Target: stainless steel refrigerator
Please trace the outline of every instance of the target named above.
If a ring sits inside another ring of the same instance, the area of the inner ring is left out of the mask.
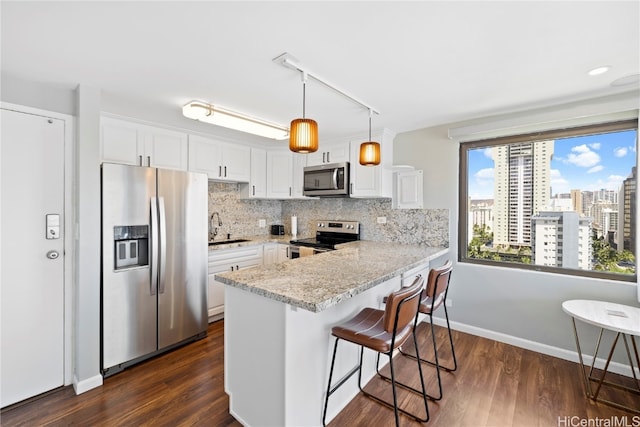
[[[154,168],[109,164],[103,164],[102,169],[102,367],[103,375],[108,376],[149,357],[206,335],[207,323],[207,206],[208,202],[207,175]]]

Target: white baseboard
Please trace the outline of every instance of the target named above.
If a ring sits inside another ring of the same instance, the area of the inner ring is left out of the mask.
[[[458,331],[504,343],[529,350],[577,363],[579,363],[579,360],[577,351],[572,351],[525,339],[462,323],[450,321],[451,328]],[[609,366],[608,371],[625,376],[632,377],[631,367],[621,363],[612,361]],[[446,320],[443,318],[434,317],[434,324],[439,326],[446,327]],[[595,367],[602,370],[607,360],[600,358],[596,359]],[[591,365],[593,357],[591,355],[582,354],[585,365]],[[640,376],[640,371],[636,368],[636,377]]]
[[[103,382],[103,377],[99,374],[84,380],[80,381],[74,375],[73,381],[73,385],[76,395],[81,394],[94,388],[102,386]]]

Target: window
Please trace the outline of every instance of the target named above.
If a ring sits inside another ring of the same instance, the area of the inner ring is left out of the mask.
[[[477,263],[636,282],[636,156],[638,119],[460,143],[460,164],[459,261]],[[555,248],[554,262],[545,261],[545,246]],[[484,211],[483,222],[476,221],[478,209]]]

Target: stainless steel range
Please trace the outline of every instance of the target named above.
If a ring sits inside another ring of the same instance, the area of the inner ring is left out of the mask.
[[[291,249],[291,258],[298,258],[304,250],[300,251],[300,247],[311,248],[313,251],[306,251],[315,254],[334,250],[336,245],[359,240],[360,227],[359,222],[355,221],[320,220],[316,224],[316,238],[297,239],[290,241]]]

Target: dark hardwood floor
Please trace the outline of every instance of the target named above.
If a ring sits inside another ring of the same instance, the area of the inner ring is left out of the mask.
[[[210,325],[206,338],[128,369],[105,380],[103,386],[76,396],[72,387],[66,387],[26,403],[7,408],[0,413],[0,425],[8,426],[240,426],[228,412],[228,399],[223,386],[223,320]],[[430,420],[426,425],[441,427],[464,426],[572,426],[581,420],[610,419],[621,420],[628,426],[640,426],[640,416],[590,401],[585,397],[576,364],[497,342],[453,331],[459,367],[455,373],[443,373],[444,398],[438,402],[429,402]],[[331,422],[330,427],[347,426],[390,426],[394,424],[393,411],[362,396],[358,396]],[[398,358],[399,379],[415,383],[416,363],[406,358]],[[399,391],[401,406],[416,410],[420,408],[418,397],[407,392]],[[390,396],[389,384],[375,378],[367,386],[368,390]],[[435,392],[435,368],[425,367],[429,391]],[[640,408],[640,396],[616,395],[630,406]],[[421,424],[401,415],[402,426],[417,426]],[[419,338],[428,339],[428,325],[419,326]],[[444,338],[445,329],[437,328],[438,338]]]

